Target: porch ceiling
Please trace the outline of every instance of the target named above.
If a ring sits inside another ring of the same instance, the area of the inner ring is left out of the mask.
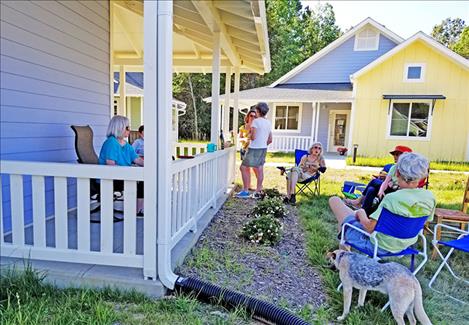
[[[222,51],[221,60],[221,71],[228,67],[239,66],[242,73],[252,72],[261,74],[270,71],[270,59],[264,1],[258,0],[223,1],[219,0],[206,1],[191,0],[173,0],[173,66],[175,72],[211,72],[212,62],[213,35],[219,32]],[[114,65],[124,65],[128,67],[128,71],[143,71],[143,50],[144,46],[143,25],[144,6],[142,0],[129,0],[127,1],[112,1],[112,44]]]

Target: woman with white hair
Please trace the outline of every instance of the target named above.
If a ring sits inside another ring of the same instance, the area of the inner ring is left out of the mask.
[[[381,202],[376,211],[368,216],[365,210],[361,209],[354,211],[345,205],[339,197],[330,197],[329,204],[331,209],[338,221],[338,231],[340,232],[343,223],[349,223],[370,233],[374,232],[375,227],[383,209],[386,209],[392,213],[407,218],[415,218],[428,216],[428,221],[432,221],[435,209],[436,203],[433,193],[425,189],[418,188],[419,181],[427,176],[429,164],[428,160],[422,155],[415,153],[403,153],[399,158],[396,167],[396,173],[399,190],[393,193],[387,194]],[[390,252],[394,253],[399,252],[417,242],[417,236],[409,239],[402,239],[386,235],[378,232],[375,237],[378,239],[380,253],[385,253]],[[353,228],[346,228],[345,239],[361,248],[368,250],[373,251],[374,244],[369,238]]]
[[[287,184],[287,195],[284,199],[284,203],[289,204],[296,205],[296,200],[295,191],[297,182],[301,182],[306,180],[312,177],[321,169],[322,173],[325,169],[325,160],[322,154],[322,144],[319,142],[317,142],[312,144],[308,151],[309,153],[301,158],[301,160],[299,164],[286,172]]]
[[[98,161],[99,165],[122,166],[130,166],[134,164],[138,166],[144,166],[144,160],[136,154],[134,149],[126,140],[130,133],[129,121],[127,117],[116,115],[110,120],[106,134],[107,138],[103,144],[100,153]],[[138,182],[137,187],[137,206],[138,216],[143,215],[143,182]],[[122,191],[124,188],[123,180],[114,180],[114,191]]]

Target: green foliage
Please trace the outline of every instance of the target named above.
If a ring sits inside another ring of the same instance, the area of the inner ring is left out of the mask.
[[[266,188],[265,190],[264,188],[265,198],[280,198],[284,196],[275,188]]]
[[[246,239],[254,243],[266,245],[274,245],[280,240],[281,236],[282,229],[282,225],[274,216],[270,215],[264,215],[255,218],[243,226],[241,236]]]
[[[352,162],[352,157],[347,157],[346,160],[347,165],[363,166],[378,167],[382,167],[387,164],[393,163],[393,159],[390,157],[366,157],[358,156],[355,163]],[[463,162],[441,161],[430,161],[430,170],[438,170],[461,171],[469,171],[469,162]]]
[[[453,51],[459,54],[467,59],[469,59],[469,27],[465,27],[462,33],[461,34],[459,39],[451,48]]]
[[[456,43],[458,42],[459,38],[465,27],[465,21],[460,18],[450,19],[452,18],[447,18],[441,22],[443,23],[434,26],[432,31],[431,36],[444,45],[450,48]]]
[[[252,210],[251,215],[256,216],[271,215],[276,218],[283,218],[288,212],[280,197],[274,197],[272,198],[266,198],[263,200],[259,200],[256,205]]]

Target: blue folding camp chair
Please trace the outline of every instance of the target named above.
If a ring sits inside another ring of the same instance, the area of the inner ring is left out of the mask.
[[[320,195],[320,174],[326,172],[326,167],[320,167],[318,171],[311,177],[307,179],[296,184],[296,195],[303,193],[303,194],[307,195],[311,193],[314,195]],[[308,151],[296,149],[295,152],[295,165],[298,166],[300,162],[302,157],[308,154]],[[314,185],[313,190],[309,185]],[[307,189],[310,192],[306,192]]]
[[[423,233],[423,229],[428,216],[411,218],[400,216],[391,212],[385,208],[383,208],[375,227],[375,231],[371,234],[351,224],[347,223],[343,223],[340,238],[341,245],[348,245],[376,260],[378,260],[389,257],[399,257],[411,255],[410,267],[409,268],[415,276],[428,260],[427,254],[426,239]],[[408,239],[413,238],[418,235],[422,242],[422,252],[411,246],[397,253],[391,253],[379,254],[378,251],[379,243],[376,234],[377,232],[393,237],[403,239]],[[353,243],[347,241],[344,237],[345,231],[348,226],[373,239],[374,245],[374,249],[372,251],[359,247]],[[415,255],[419,255],[424,258],[414,271],[414,263]],[[382,311],[388,307],[389,301],[382,309]],[[337,288],[340,289],[341,285]]]
[[[441,291],[436,290],[432,286],[438,276],[442,270],[445,265],[453,277],[466,283],[469,284],[469,281],[461,278],[460,276],[456,275],[448,263],[448,261],[455,249],[469,254],[469,231],[462,230],[460,229],[442,224],[436,224],[434,228],[433,237],[432,243],[436,251],[439,255],[443,261],[442,262],[433,276],[429,283],[429,288],[437,292],[445,295],[456,301],[466,304],[467,302],[461,300]],[[438,228],[445,228],[460,234],[457,239],[448,241],[442,241],[437,239]],[[438,247],[438,245],[442,245],[450,248],[450,249],[446,256],[443,256]]]

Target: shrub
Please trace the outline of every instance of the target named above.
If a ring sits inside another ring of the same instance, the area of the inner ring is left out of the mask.
[[[265,197],[266,198],[282,198],[283,195],[275,188],[270,188],[272,189],[264,189]]]
[[[266,198],[266,199],[258,201],[257,205],[254,208],[251,213],[251,215],[256,216],[268,215],[272,215],[277,218],[281,218],[285,216],[287,212],[285,206],[280,198]]]
[[[241,236],[253,243],[256,243],[268,245],[274,245],[279,241],[281,237],[282,225],[274,216],[270,215],[263,215],[255,218],[243,226]]]

